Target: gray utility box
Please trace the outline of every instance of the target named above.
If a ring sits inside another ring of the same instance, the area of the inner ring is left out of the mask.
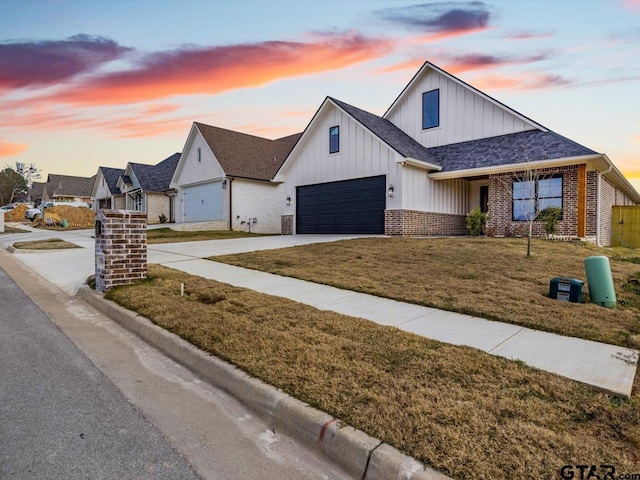
[[[561,277],[553,277],[550,282],[550,298],[573,303],[581,303],[583,299],[583,292],[584,282],[580,280],[576,279]]]

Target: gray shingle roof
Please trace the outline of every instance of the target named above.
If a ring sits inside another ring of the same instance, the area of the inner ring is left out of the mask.
[[[176,153],[155,165],[151,165],[135,163],[129,163],[139,183],[142,190],[148,192],[164,192],[170,189],[170,183],[181,155],[180,153]]]
[[[42,198],[44,190],[46,183],[44,182],[33,182],[33,183],[29,192],[29,197],[30,195],[31,200],[35,201],[36,200],[42,200]]]
[[[196,126],[211,149],[226,175],[236,177],[263,180],[271,180],[278,170],[301,135],[300,133],[274,140],[267,139],[234,131],[195,122]]]
[[[49,174],[48,176],[46,188],[50,198],[58,196],[67,196],[90,197],[95,179],[95,175],[90,178],[55,174]]]
[[[124,175],[125,171],[124,169],[113,168],[109,167],[102,167],[103,166],[99,167],[100,172],[101,171],[107,185],[107,187],[111,194],[121,194],[117,186],[117,182],[120,176]]]
[[[435,159],[430,155],[428,149],[423,146],[391,122],[387,120],[331,97],[327,97],[395,150],[406,158],[412,158],[430,163],[437,163]]]
[[[527,131],[447,145],[429,148],[428,150],[435,163],[441,166],[443,171],[453,171],[496,166],[533,161],[556,159],[568,157],[596,154],[596,152],[551,131],[545,132],[538,130]]]

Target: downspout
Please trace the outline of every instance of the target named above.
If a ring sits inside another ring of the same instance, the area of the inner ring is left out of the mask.
[[[233,231],[232,224],[233,220],[232,197],[232,183],[234,179],[233,177],[229,177],[229,183],[228,181],[229,191],[229,231]]]
[[[601,189],[602,175],[611,172],[614,166],[610,164],[608,169],[603,172],[598,172],[597,183],[597,200],[596,223],[596,246],[601,247],[601,243],[600,239],[601,237],[600,233],[601,223]]]

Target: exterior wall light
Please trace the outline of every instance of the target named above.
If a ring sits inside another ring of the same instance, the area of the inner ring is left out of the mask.
[[[224,190],[227,186],[227,179],[224,179],[222,182],[222,187]]]
[[[286,198],[286,204],[287,206],[291,205],[291,198],[292,197],[288,196]]]
[[[388,192],[388,197],[394,197],[394,189],[393,185],[389,185]]]

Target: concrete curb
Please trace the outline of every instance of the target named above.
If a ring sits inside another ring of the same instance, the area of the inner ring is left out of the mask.
[[[319,450],[355,478],[369,480],[444,480],[449,478],[375,438],[349,426],[343,426],[339,420],[306,404],[255,378],[227,362],[203,352],[181,338],[154,324],[149,320],[108,300],[84,284],[77,293],[79,297],[134,334],[212,384],[226,391],[260,415],[275,429],[281,429],[293,438]]]

